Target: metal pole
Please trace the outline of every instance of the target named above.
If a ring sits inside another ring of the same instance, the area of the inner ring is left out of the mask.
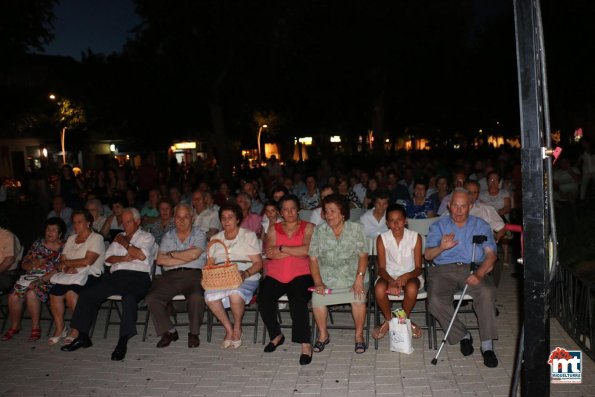
[[[547,360],[550,349],[549,343],[550,335],[547,302],[549,272],[547,253],[545,247],[549,229],[545,196],[547,183],[544,172],[545,162],[543,157],[544,139],[544,116],[542,112],[544,105],[545,76],[541,75],[541,65],[545,60],[540,41],[540,16],[538,0],[514,0],[515,23],[522,146],[521,153],[522,157],[523,221],[525,248],[523,257],[524,265],[524,281],[523,312],[524,331],[532,337],[523,339],[523,362],[524,376],[522,384],[522,394],[528,396],[548,396],[550,389],[549,370]]]
[[[63,161],[63,165],[67,164],[66,163],[65,141],[65,138],[67,127],[63,127],[61,131],[61,145]]]

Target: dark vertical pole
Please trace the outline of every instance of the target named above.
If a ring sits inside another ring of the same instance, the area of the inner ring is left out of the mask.
[[[548,288],[548,261],[545,248],[548,229],[545,195],[545,161],[541,152],[544,145],[543,86],[544,78],[541,74],[541,63],[545,62],[540,42],[540,18],[537,0],[514,0],[518,75],[521,124],[522,156],[523,219],[525,246],[524,253],[524,306],[523,310],[524,332],[528,337],[524,338],[523,373],[522,391],[524,396],[548,396],[550,387],[549,370],[547,362],[550,346],[549,318],[546,303]]]

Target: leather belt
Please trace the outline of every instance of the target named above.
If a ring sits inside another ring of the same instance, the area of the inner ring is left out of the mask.
[[[201,269],[194,268],[178,267],[176,268],[175,268],[167,270],[167,272],[180,271],[200,271]]]
[[[454,263],[436,264],[436,266],[444,266],[455,265],[457,266],[470,265],[470,263],[458,262],[454,262]]]

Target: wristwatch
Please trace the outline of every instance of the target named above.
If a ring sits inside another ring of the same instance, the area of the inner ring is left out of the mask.
[[[134,245],[130,242],[129,241],[127,248],[133,247],[131,246]]]
[[[365,274],[365,272],[358,272],[357,274],[358,276],[362,276],[362,278]]]

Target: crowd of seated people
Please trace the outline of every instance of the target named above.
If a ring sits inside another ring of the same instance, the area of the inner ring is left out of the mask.
[[[20,263],[20,274],[40,276],[25,286],[13,277],[9,290],[10,327],[1,340],[10,340],[21,330],[21,314],[25,305],[32,317],[31,342],[41,338],[39,315],[42,303],[48,301],[57,327],[47,343],[54,345],[65,339],[61,350],[70,351],[93,346],[89,333],[100,303],[108,296],[117,293],[123,296],[123,317],[118,344],[111,356],[115,361],[126,357],[128,340],[136,334],[136,304],[144,298],[153,317],[159,348],[165,348],[180,337],[171,321],[168,303],[175,295],[185,295],[189,316],[188,347],[198,347],[203,315],[207,307],[225,329],[221,348],[238,349],[243,343],[242,321],[246,305],[256,300],[270,339],[264,350],[269,353],[285,342],[277,317],[277,299],[287,294],[293,323],[291,341],[301,345],[300,364],[306,365],[331,342],[327,321],[329,305],[350,305],[353,317],[354,353],[361,354],[368,349],[364,334],[368,298],[373,295],[385,320],[375,328],[372,337],[380,339],[387,333],[390,316],[389,295],[404,295],[402,306],[409,317],[419,290],[423,289],[421,237],[407,228],[407,219],[457,216],[452,206],[455,198],[462,207],[460,189],[465,186],[474,191],[467,208],[488,206],[494,210],[471,211],[471,215],[498,214],[507,222],[514,204],[501,184],[503,178],[510,187],[510,171],[495,162],[472,166],[462,161],[442,167],[411,160],[408,164],[394,162],[363,171],[362,167],[329,171],[324,164],[310,171],[291,164],[278,171],[276,166],[238,174],[237,180],[218,180],[202,168],[202,179],[184,179],[185,172],[177,173],[179,180],[166,182],[161,173],[144,164],[137,174],[110,169],[85,174],[90,181],[82,181],[65,169],[60,193],[69,192],[71,201],[80,207],[73,210],[62,195],[56,195],[41,238],[35,242]],[[224,244],[233,262],[238,264],[243,283],[235,289],[205,292],[199,284],[207,256],[216,264],[225,261],[225,253]],[[432,258],[452,248],[449,243],[435,237],[429,247]],[[377,280],[369,279],[368,258],[371,248],[379,255]],[[496,241],[502,243],[503,228],[485,215]],[[308,307],[312,308],[318,336],[313,341]],[[83,271],[88,277],[66,285],[64,281]],[[363,208],[367,211],[357,220],[351,219],[351,210]],[[481,181],[466,185],[471,176],[484,180],[486,188],[480,192]],[[73,314],[70,327],[63,321],[66,308]],[[497,252],[491,245],[485,249],[490,262]],[[163,270],[151,280],[153,262]],[[413,337],[421,337],[421,328],[413,322]],[[509,251],[505,248],[503,263],[511,263]],[[72,191],[77,191],[82,204],[72,199]],[[219,242],[207,249],[208,241]],[[13,251],[11,269],[15,271]],[[466,354],[471,349],[465,341]]]

